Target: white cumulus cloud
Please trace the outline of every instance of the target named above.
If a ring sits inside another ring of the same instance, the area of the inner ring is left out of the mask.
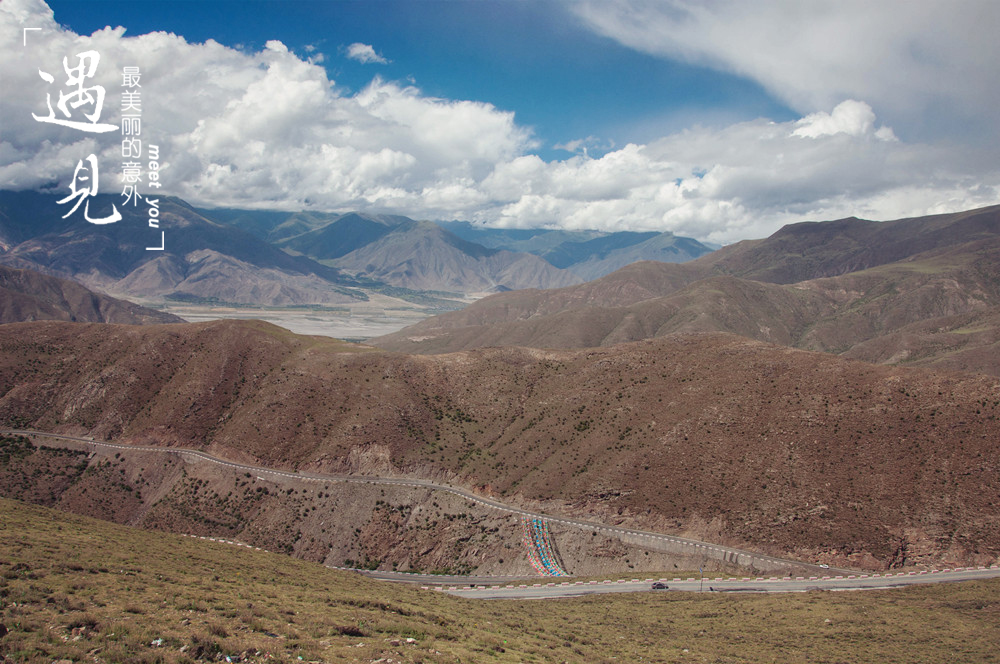
[[[31,115],[46,113],[46,92],[57,97],[66,80],[62,58],[96,49],[102,58],[92,82],[108,91],[100,121],[119,124],[123,66],[141,68],[143,142],[159,145],[164,191],[201,206],[396,212],[418,218],[463,219],[504,226],[668,231],[717,242],[765,236],[787,222],[855,216],[885,219],[972,208],[1000,201],[1000,165],[988,141],[980,149],[906,137],[872,99],[852,89],[826,103],[805,104],[798,120],[778,123],[763,118],[719,128],[692,127],[642,144],[632,143],[591,158],[585,148],[601,141],[592,137],[562,146],[577,153],[567,159],[547,161],[538,155],[531,129],[518,124],[513,113],[483,102],[432,97],[413,84],[375,78],[359,92],[346,93],[315,60],[303,59],[274,39],[258,52],[244,52],[210,41],[198,44],[164,31],[128,37],[122,28],[106,28],[91,35],[77,35],[61,27],[41,0],[3,0],[0,6],[0,188],[68,190],[77,162],[94,153],[100,165],[100,189],[107,193],[122,190],[121,135],[86,133],[35,121]],[[730,35],[706,16],[726,2],[709,3],[696,10],[678,1],[662,6],[675,8],[678,16],[632,27],[641,36],[670,20],[690,24],[696,36]],[[22,25],[40,26],[22,46]],[[681,46],[708,57],[685,36]],[[38,75],[40,69],[56,77],[51,85]],[[634,5],[648,13],[660,5]]]
[[[373,46],[361,43],[353,43],[346,48],[348,58],[356,60],[364,64],[389,64],[388,60],[376,52]]]
[[[163,185],[173,193],[200,205],[305,208],[336,209],[391,207],[416,215],[451,215],[474,199],[465,190],[488,175],[496,165],[525,153],[533,144],[530,130],[517,125],[512,114],[486,103],[432,98],[413,87],[376,79],[355,95],[344,94],[321,66],[298,57],[279,41],[271,39],[259,53],[244,53],[211,41],[195,45],[176,35],[160,32],[130,37],[120,28],[108,28],[89,35],[77,35],[58,26],[49,8],[37,0],[5,0],[0,7],[0,73],[5,85],[0,103],[0,188],[69,187],[77,161],[94,152],[99,159],[102,192],[121,191],[121,136],[116,133],[96,135],[36,122],[31,115],[45,111],[45,95],[66,83],[61,59],[91,49],[102,56],[95,76],[87,85],[102,85],[107,92],[101,121],[119,124],[122,66],[141,67],[143,139],[160,146]],[[25,49],[21,44],[21,24],[39,25]],[[37,74],[39,67],[57,77],[50,87]]]
[[[837,105],[831,113],[818,112],[807,115],[796,123],[797,127],[793,132],[794,136],[813,138],[838,134],[845,134],[855,136],[871,135],[881,140],[895,140],[895,136],[891,128],[881,126],[878,130],[874,130],[875,114],[870,106],[866,103],[854,100],[847,100]]]
[[[797,121],[777,123],[764,119],[735,124],[721,129],[693,128],[641,145],[629,145],[598,158],[575,157],[564,161],[547,163],[532,155],[498,166],[482,184],[495,205],[479,212],[482,220],[513,227],[540,225],[587,228],[669,231],[721,243],[768,235],[789,222],[840,218],[854,215],[881,220],[983,206],[1000,202],[1000,171],[968,173],[964,152],[894,140],[890,127],[880,126],[867,104],[847,100],[828,112],[813,113]]]
[[[974,143],[985,134],[1000,139],[1000,119],[995,111],[1000,103],[1000,76],[996,75],[1000,52],[997,28],[1000,23],[1000,4],[994,0],[959,0],[947,3],[936,0],[839,0],[835,2],[712,0],[585,0],[567,5],[591,29],[632,48],[655,55],[681,59],[742,75],[758,82],[796,110],[806,113],[831,108],[845,99],[862,99],[878,110],[901,135],[924,140],[937,136],[960,136]]]

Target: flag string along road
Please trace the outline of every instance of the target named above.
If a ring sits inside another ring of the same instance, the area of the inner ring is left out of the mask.
[[[665,541],[693,548],[707,557],[731,560],[731,556],[751,558],[756,563],[772,562],[779,567],[817,572],[813,575],[728,578],[716,577],[709,587],[709,592],[803,592],[811,590],[852,590],[893,588],[924,583],[960,581],[1000,577],[998,565],[937,570],[918,570],[881,574],[861,574],[851,570],[826,567],[663,534],[626,528],[573,518],[529,511],[474,494],[462,488],[415,478],[322,474],[274,469],[229,461],[195,449],[172,447],[141,446],[95,440],[91,437],[75,436],[30,430],[1,430],[1,434],[37,437],[60,441],[70,448],[80,445],[96,449],[173,454],[197,459],[262,476],[275,476],[309,482],[342,482],[395,485],[446,491],[492,509],[509,513],[525,519],[596,530],[609,534],[652,541]],[[441,576],[362,570],[355,570],[377,579],[426,583],[451,583],[451,586],[437,586],[437,590],[485,599],[519,599],[560,597],[615,592],[637,592],[650,590],[656,579],[522,584],[505,584],[510,577],[487,577]],[[668,583],[671,591],[700,591],[704,589],[704,570],[700,564],[701,579],[664,578],[657,581]],[[231,545],[250,546],[242,543],[215,538],[217,542]],[[543,534],[538,541],[544,547]]]

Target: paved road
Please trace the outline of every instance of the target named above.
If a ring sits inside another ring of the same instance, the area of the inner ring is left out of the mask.
[[[835,591],[884,590],[923,584],[948,583],[996,578],[1000,577],[1000,565],[975,567],[935,569],[881,574],[852,574],[835,576],[727,578],[673,578],[590,581],[536,582],[538,577],[484,577],[431,575],[384,571],[372,571],[330,566],[336,569],[355,572],[380,580],[422,584],[422,588],[474,599],[509,599],[516,600],[562,598],[599,594],[649,592],[772,593]],[[245,547],[249,545],[228,540],[203,536],[198,539]],[[668,586],[664,589],[653,589],[652,584],[658,581]]]
[[[804,592],[816,590],[835,591],[889,589],[922,584],[980,580],[1000,577],[1000,568],[995,565],[991,567],[965,568],[915,572],[889,573],[882,575],[813,576],[809,577],[706,579],[693,578],[679,579],[675,578],[637,580],[546,583],[509,583],[484,587],[449,585],[433,588],[454,595],[479,599],[538,599],[580,596],[594,594],[639,592],[665,593],[670,592],[730,592],[749,593],[758,592],[771,593]],[[668,590],[651,590],[653,581],[661,581],[668,586]]]
[[[121,450],[176,454],[199,459],[223,466],[264,476],[312,481],[382,484],[421,488],[449,492],[491,509],[511,514],[546,519],[551,523],[594,531],[619,537],[626,537],[633,541],[643,541],[654,547],[657,543],[667,543],[680,547],[694,555],[701,555],[710,558],[760,566],[766,564],[790,571],[798,570],[819,575],[833,573],[851,575],[852,570],[836,568],[823,568],[817,565],[775,557],[736,548],[658,533],[627,528],[574,518],[529,511],[478,495],[460,487],[414,478],[406,478],[326,474],[278,470],[238,463],[213,456],[201,451],[187,448],[143,446],[97,441],[92,438],[28,430],[4,430],[0,433],[42,437],[97,447]]]

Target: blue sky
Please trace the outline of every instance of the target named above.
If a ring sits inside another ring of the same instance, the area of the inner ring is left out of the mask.
[[[331,79],[348,90],[362,89],[375,76],[414,83],[430,96],[487,102],[514,113],[518,123],[531,128],[539,142],[538,155],[548,159],[567,156],[554,146],[593,136],[590,154],[604,154],[610,147],[651,140],[694,123],[715,126],[762,117],[784,121],[798,116],[754,81],[736,75],[637,51],[588,29],[561,2],[427,0],[323,1],[225,1],[129,2],[50,1],[58,21],[79,34],[89,34],[108,25],[123,25],[131,35],[161,30],[176,33],[195,43],[213,39],[227,46],[256,51],[275,38],[301,56],[324,53],[323,65]],[[371,45],[388,63],[363,64],[344,57],[344,48],[358,42]]]
[[[1000,4],[992,0],[906,0],[817,2],[794,0],[548,0],[541,2],[494,0],[328,2],[295,0],[277,2],[52,0],[4,0],[0,5],[0,188],[61,190],[71,185],[77,160],[94,153],[103,191],[121,189],[120,146],[113,135],[85,135],[32,120],[44,107],[46,88],[37,71],[61,72],[63,59],[90,48],[102,54],[95,80],[109,91],[104,120],[116,124],[121,67],[136,65],[143,69],[144,138],[161,146],[163,187],[198,206],[388,212],[424,219],[462,219],[494,226],[667,231],[719,243],[765,236],[787,223],[854,216],[888,219],[975,208],[1000,202],[1000,39]],[[38,28],[22,43],[24,27]]]

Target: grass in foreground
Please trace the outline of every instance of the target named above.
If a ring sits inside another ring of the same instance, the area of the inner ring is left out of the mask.
[[[761,596],[720,596],[674,593],[632,594],[530,602],[485,601],[456,598],[404,585],[384,583],[281,556],[155,532],[147,532],[0,499],[0,621],[9,632],[0,638],[0,661],[190,662],[197,661],[432,662],[1000,662],[1000,582],[949,584],[892,591]]]

